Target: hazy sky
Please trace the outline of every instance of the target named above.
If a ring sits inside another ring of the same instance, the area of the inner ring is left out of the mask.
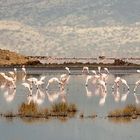
[[[41,55],[67,57],[96,57],[100,55],[112,56],[117,57],[140,57],[140,0],[0,0],[0,48],[8,49],[12,50],[28,55]]]

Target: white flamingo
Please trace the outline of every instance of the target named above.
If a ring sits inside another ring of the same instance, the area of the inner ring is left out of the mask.
[[[65,68],[68,72],[69,76],[71,73],[69,67],[65,67]]]
[[[98,73],[101,74],[101,68],[102,67],[98,66]]]
[[[92,75],[88,75],[86,79],[86,84],[84,85],[88,86],[88,84],[89,80],[90,80],[94,77]]]
[[[135,83],[134,92],[136,92],[137,87],[140,85],[140,80]]]
[[[23,64],[22,69],[23,74],[22,81],[25,81],[27,73],[26,70],[25,65],[24,66]]]
[[[54,78],[49,79],[48,83],[46,87],[46,90],[48,90],[49,85],[54,82],[58,82],[57,83],[62,85],[63,83],[56,77],[52,77]]]
[[[105,69],[104,67],[105,73],[101,73],[101,78],[105,83],[106,85],[107,83],[107,82],[109,75],[109,71],[106,67]]]
[[[37,89],[40,88],[38,87],[44,84],[44,81],[46,77],[44,76],[40,76],[42,77],[38,80],[39,79],[34,80],[34,83],[37,87]]]
[[[88,86],[89,79],[90,81],[91,79],[93,84],[95,84],[97,81],[98,79],[99,81],[100,77],[96,72],[95,70],[90,71],[94,74],[92,75],[88,75],[86,79],[86,84],[84,85]]]
[[[86,66],[84,66],[82,70],[82,73],[87,72],[88,75],[89,73],[89,68]]]
[[[103,80],[99,80],[98,83],[102,88],[104,93],[105,92],[106,93],[107,92],[107,88],[105,82]]]
[[[10,71],[8,72],[16,82],[17,76],[17,68],[14,68],[14,71]]]
[[[1,75],[5,78],[6,82],[7,85],[7,82],[9,86],[15,89],[16,89],[16,81],[14,77],[10,77],[6,75],[4,74],[6,73],[0,73],[0,75]]]
[[[30,95],[34,94],[31,92],[33,92],[33,88],[31,82],[30,84],[28,83],[22,83],[23,86],[28,89],[29,92],[29,96]]]
[[[64,68],[68,71],[69,75],[65,74],[60,75],[60,81],[62,84],[61,83],[61,88],[64,88],[66,84],[68,84],[70,77],[70,73],[71,75],[70,69],[67,67]]]
[[[114,79],[114,83],[112,87],[113,91],[116,85],[117,88],[119,88],[120,84],[121,83],[125,85],[126,85],[126,86],[129,91],[129,85],[128,87],[127,81],[119,77],[116,77],[115,81]]]

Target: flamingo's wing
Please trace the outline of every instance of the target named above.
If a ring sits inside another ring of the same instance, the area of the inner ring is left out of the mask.
[[[41,81],[45,80],[46,76],[41,76],[40,81]]]
[[[22,83],[23,86],[29,89],[30,89],[30,85],[27,83]]]

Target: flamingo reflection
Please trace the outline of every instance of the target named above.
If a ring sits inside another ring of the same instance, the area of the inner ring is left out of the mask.
[[[4,93],[4,97],[7,103],[8,102],[12,102],[14,100],[16,93],[16,89],[14,89],[8,88]]]

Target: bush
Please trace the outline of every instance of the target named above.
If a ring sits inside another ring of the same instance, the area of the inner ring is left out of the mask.
[[[53,104],[51,108],[51,112],[56,113],[67,113],[76,112],[77,110],[76,105],[74,104],[61,103],[63,102],[57,104]]]
[[[135,115],[139,115],[140,113],[140,108],[139,108],[134,105],[127,105],[125,108],[121,109],[117,109],[113,111],[109,112],[108,117],[131,117]]]
[[[31,116],[39,114],[38,113],[38,108],[37,104],[36,104],[32,102],[30,104],[22,103],[18,110],[18,112],[20,115],[27,116]]]

